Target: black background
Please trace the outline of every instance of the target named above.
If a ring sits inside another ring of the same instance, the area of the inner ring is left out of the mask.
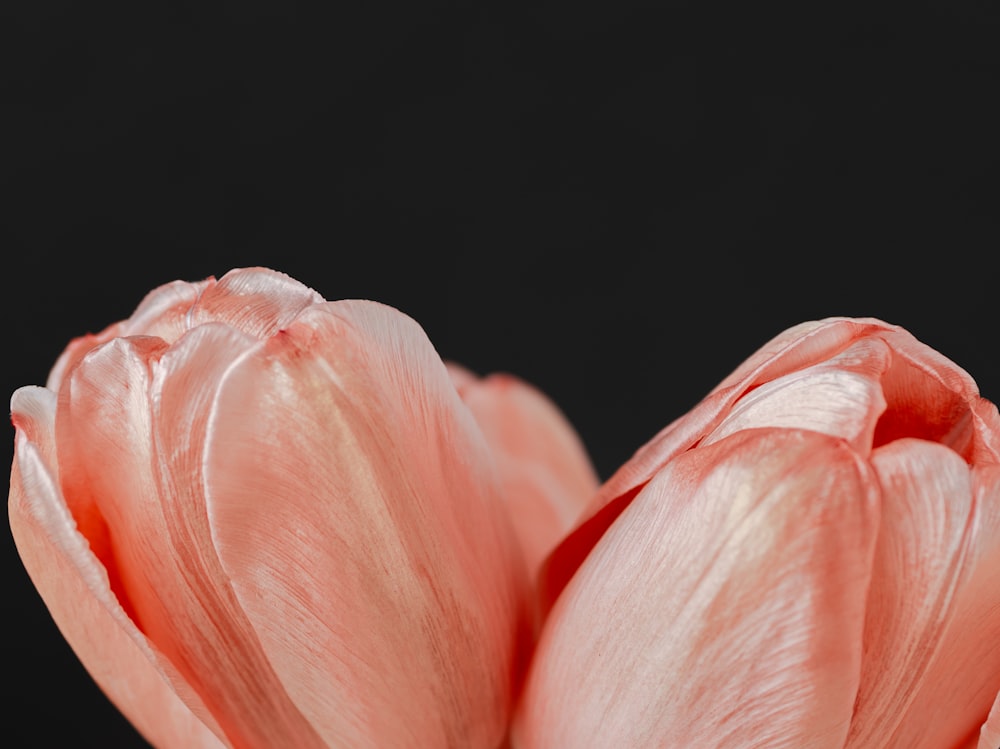
[[[2,202],[4,390],[41,382],[68,339],[127,316],[149,288],[174,279],[196,280],[240,266],[265,265],[287,272],[329,298],[366,297],[392,304],[419,320],[442,355],[482,372],[509,370],[545,389],[576,426],[605,478],[654,432],[690,407],[761,343],[791,324],[830,315],[876,316],[902,325],[970,371],[988,398],[1000,399],[994,264],[1000,237],[999,14],[994,4],[943,0],[908,4],[905,11],[878,3],[657,3],[654,11],[623,3],[565,9],[544,1],[523,5],[330,3],[323,13],[292,2],[188,3],[35,2],[5,5],[0,20],[0,74],[3,86]],[[8,533],[3,543],[4,722],[14,747],[49,747],[72,735],[74,746],[144,746],[91,681],[61,638],[23,571]]]

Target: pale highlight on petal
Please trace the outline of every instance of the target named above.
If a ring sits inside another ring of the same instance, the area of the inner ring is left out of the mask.
[[[11,529],[21,560],[64,637],[98,685],[127,718],[153,745],[167,749],[218,749],[229,745],[220,739],[222,733],[198,697],[166,659],[159,654],[129,618],[110,589],[107,573],[75,526],[45,456],[52,455],[52,421],[55,405],[54,394],[38,387],[19,390],[12,400],[12,411],[18,428],[8,508]]]
[[[310,309],[291,326],[232,366],[213,406],[205,467],[213,538],[234,589],[287,692],[329,745],[359,747],[497,747],[503,738],[518,677],[518,640],[525,628],[526,577],[496,484],[486,444],[420,327],[401,313],[373,302],[337,302]]]
[[[860,671],[865,599],[878,526],[877,492],[868,467],[841,441],[817,433],[754,429],[684,454],[668,464],[639,494],[594,549],[557,602],[545,626],[515,723],[515,745],[523,749],[558,747],[721,747],[841,749],[848,731]]]
[[[763,427],[782,427],[812,430],[846,439],[859,454],[866,455],[870,449],[876,424],[886,405],[881,389],[880,377],[889,367],[892,356],[888,346],[878,339],[862,339],[821,364],[784,375],[761,385],[738,400],[718,426],[701,441],[704,446],[743,429]]]
[[[765,382],[812,365],[835,355],[859,338],[885,331],[897,330],[898,327],[873,318],[857,318],[831,317],[820,320],[803,322],[780,333],[762,346],[743,362],[712,391],[713,393],[733,387],[744,387]]]
[[[244,268],[228,272],[217,283],[209,285],[189,313],[189,325],[220,322],[229,325],[246,334],[261,339],[274,335],[283,327],[292,323],[301,312],[316,304],[324,302],[323,297],[313,290],[285,274],[265,268]]]

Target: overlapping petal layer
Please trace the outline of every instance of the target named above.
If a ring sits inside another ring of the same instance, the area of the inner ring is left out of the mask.
[[[554,608],[544,630],[515,727],[516,745],[525,749],[560,746],[586,747],[639,746],[842,747],[850,724],[861,664],[865,602],[878,528],[878,493],[872,472],[842,441],[810,431],[748,430],[674,459],[641,491],[587,559]]]
[[[530,644],[526,571],[504,503],[491,450],[419,325],[395,310],[372,303],[328,303],[288,276],[264,269],[245,269],[197,284],[171,283],[149,294],[130,319],[73,342],[51,372],[49,387],[21,390],[13,406],[19,441],[9,511],[20,551],[41,593],[81,658],[110,696],[150,739],[162,746],[497,746],[503,738]]]
[[[579,436],[557,406],[538,389],[511,375],[492,375],[483,379],[453,365],[448,367],[463,400],[473,413],[489,445],[495,460],[508,509],[522,546],[530,575],[534,579],[542,561],[574,524],[598,489],[598,478]]]
[[[15,392],[10,408],[18,431],[8,510],[12,534],[25,567],[63,635],[99,686],[135,726],[153,745],[216,749],[226,745],[220,728],[197,694],[127,614],[111,588],[106,569],[77,528],[61,494],[54,457],[55,396],[44,388],[26,387]]]

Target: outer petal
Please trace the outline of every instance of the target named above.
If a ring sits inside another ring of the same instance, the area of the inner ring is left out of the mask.
[[[882,693],[869,697],[870,689],[859,693],[859,710],[872,698],[874,710],[889,709],[887,717],[875,721],[875,730],[868,733],[892,749],[936,749],[943,746],[957,746],[980,728],[1000,687],[1000,467],[970,468],[943,446],[912,442],[893,444],[876,452],[875,466],[884,485],[897,485],[897,496],[887,493],[885,513],[908,512],[912,519],[892,527],[888,519],[882,530],[894,538],[879,541],[879,558],[891,554],[895,560],[877,571],[879,581],[884,573],[894,574],[896,580],[874,584],[871,618],[884,622],[878,628],[889,629],[893,618],[899,621],[897,642],[886,643],[872,637],[870,673],[885,669],[876,677]],[[900,609],[887,615],[875,595],[895,603]],[[862,733],[852,746],[866,746]]]
[[[209,401],[230,363],[257,342],[220,324],[197,326],[169,349],[157,338],[117,339],[92,351],[69,373],[60,396],[57,430],[61,485],[71,508],[96,507],[107,526],[124,602],[140,628],[174,665],[203,700],[232,744],[239,747],[320,746],[319,738],[288,698],[276,677],[215,556],[207,524],[200,464]]]
[[[498,747],[504,735],[517,678],[517,639],[525,633],[526,580],[513,533],[499,496],[487,447],[421,328],[399,312],[371,302],[340,302],[313,309],[230,370],[213,409],[206,463],[211,523],[220,558],[284,688],[329,745],[358,747]]]
[[[226,745],[212,731],[222,734],[197,695],[138,629],[119,604],[110,587],[106,571],[79,532],[63,500],[49,460],[53,452],[54,393],[41,388],[21,388],[12,399],[13,418],[18,428],[8,508],[11,528],[22,561],[57,625],[87,670],[111,700],[149,741],[159,747],[218,749]]]
[[[818,433],[755,429],[689,452],[673,460],[644,488],[592,552],[555,606],[543,632],[515,724],[515,744],[520,747],[673,747],[842,748],[847,733],[860,671],[864,608],[878,524],[877,492],[867,467],[844,442]]]
[[[973,496],[969,466],[956,454],[942,445],[912,439],[896,441],[874,452],[872,460],[882,488],[883,523],[878,544],[865,630],[866,654],[855,715],[848,747],[868,747],[891,736],[904,717],[953,613],[954,600],[968,545]],[[930,744],[934,746],[952,746],[960,737],[952,736],[950,742]],[[926,712],[920,714],[920,723],[927,723]],[[908,742],[901,744],[909,749],[917,745]]]
[[[450,371],[463,400],[472,412],[484,434],[498,466],[504,495],[527,562],[527,567],[533,579],[542,560],[573,525],[598,488],[598,478],[581,441],[574,429],[556,405],[537,389],[510,375],[495,374],[481,380],[468,373],[458,374],[452,366]]]

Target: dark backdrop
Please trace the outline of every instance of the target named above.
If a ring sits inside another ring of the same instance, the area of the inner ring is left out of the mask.
[[[1000,399],[994,263],[1000,237],[999,13],[986,2],[913,2],[903,14],[876,3],[658,3],[655,13],[620,2],[566,12],[547,2],[471,9],[427,2],[391,7],[366,2],[319,13],[292,2],[190,3],[46,2],[4,5],[0,65],[4,93],[2,185],[4,391],[41,382],[68,339],[127,316],[146,291],[165,281],[219,276],[234,266],[266,265],[289,273],[330,298],[369,297],[397,306],[422,323],[441,354],[479,371],[510,370],[546,390],[581,433],[603,478],[667,422],[688,409],[759,344],[793,323],[829,315],[870,315],[901,324],[972,372],[987,397]],[[78,665],[29,583],[8,535],[3,539],[4,721],[16,747],[53,747],[70,730],[78,746],[143,746]]]

